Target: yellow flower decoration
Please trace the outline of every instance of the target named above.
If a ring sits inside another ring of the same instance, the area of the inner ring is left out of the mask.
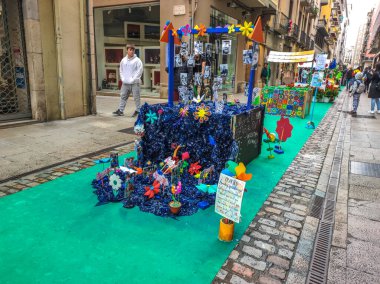
[[[195,36],[202,36],[204,35],[206,31],[206,27],[202,24],[198,25],[200,26],[197,25],[193,28],[196,29],[198,32],[199,33]]]
[[[180,108],[179,115],[182,117],[187,117],[188,115],[188,111],[189,107],[188,106],[184,106],[186,107]]]
[[[210,109],[209,107],[204,105],[204,103],[200,104],[202,105],[196,107],[196,110],[193,115],[196,120],[199,120],[200,123],[202,123],[206,121],[208,121],[210,115],[211,115]]]
[[[235,31],[235,27],[232,23],[232,25],[228,26],[228,33],[234,33]]]
[[[235,169],[236,174],[236,178],[243,181],[248,181],[252,178],[252,174],[246,174],[246,168],[243,163],[240,162],[238,166]]]
[[[172,29],[172,33],[173,37],[178,37],[178,34],[176,30],[174,29]]]
[[[240,31],[241,31],[243,36],[247,36],[247,37],[253,32],[252,23],[252,22],[247,23],[247,21],[245,21],[243,26],[240,27]]]

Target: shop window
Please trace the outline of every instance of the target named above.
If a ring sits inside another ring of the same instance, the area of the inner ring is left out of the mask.
[[[115,91],[120,88],[119,67],[121,60],[126,54],[125,44],[130,43],[136,46],[135,54],[140,58],[143,63],[144,69],[142,79],[142,88],[154,88],[159,86],[159,80],[157,77],[159,73],[160,59],[159,39],[160,37],[160,9],[159,2],[152,2],[144,4],[125,5],[114,7],[108,7],[96,8],[94,14],[97,63],[97,79],[99,89],[107,89]]]

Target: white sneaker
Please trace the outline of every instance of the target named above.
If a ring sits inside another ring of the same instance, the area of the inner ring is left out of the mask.
[[[369,111],[367,112],[373,114],[376,112],[371,110]]]
[[[380,114],[380,110],[378,110],[377,113]]]

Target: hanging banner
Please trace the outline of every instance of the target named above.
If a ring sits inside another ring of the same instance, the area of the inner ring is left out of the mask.
[[[314,57],[314,50],[309,50],[311,51],[293,52],[282,52],[270,51],[267,61],[270,62],[283,62],[290,63],[305,62],[309,62],[313,61]]]
[[[316,58],[315,70],[323,71],[326,67],[327,54],[318,54],[317,53]]]
[[[245,182],[226,175],[224,174],[220,174],[215,203],[215,212],[230,220],[234,221],[236,223],[240,223],[240,213],[242,200],[245,186]]]

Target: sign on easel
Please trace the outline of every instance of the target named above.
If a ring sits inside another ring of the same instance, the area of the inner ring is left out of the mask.
[[[220,174],[216,196],[215,207],[215,212],[230,220],[234,221],[236,223],[240,223],[240,213],[242,200],[245,186],[245,182],[226,175],[224,174]]]

